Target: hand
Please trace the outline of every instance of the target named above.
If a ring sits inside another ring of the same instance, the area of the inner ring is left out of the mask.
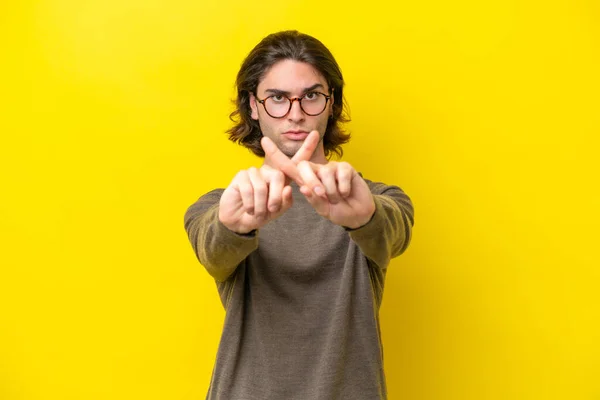
[[[222,194],[219,206],[219,219],[229,229],[240,234],[244,234],[261,227],[285,213],[293,204],[291,187],[289,186],[290,180],[283,172],[268,165],[271,161],[268,154],[265,155],[265,164],[259,169],[253,167],[239,172]],[[313,131],[305,140],[301,147],[294,156],[293,161],[282,153],[286,160],[293,163],[310,159],[319,142],[318,132]]]
[[[320,215],[339,225],[353,229],[365,225],[371,218],[376,210],[373,196],[367,184],[351,165],[345,162],[330,162],[326,164],[317,164],[308,161],[305,153],[296,158],[299,152],[291,159],[281,152],[269,138],[263,138],[261,144],[269,158],[271,165],[284,173],[290,179],[294,180],[300,187],[301,192]]]

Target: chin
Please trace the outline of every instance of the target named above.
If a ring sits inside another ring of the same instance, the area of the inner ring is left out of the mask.
[[[299,149],[299,148],[297,149],[283,149],[282,152],[287,156],[290,158],[294,157],[297,152]]]
[[[286,146],[284,146],[281,148],[280,149],[282,152],[283,153],[290,158],[292,158],[297,152],[300,148],[302,144],[302,142],[301,141],[298,145]]]

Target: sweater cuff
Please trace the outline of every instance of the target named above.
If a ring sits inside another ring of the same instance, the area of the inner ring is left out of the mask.
[[[257,234],[258,230],[256,229],[244,234],[238,233],[231,230],[226,226],[217,218],[216,225],[216,231],[217,237],[221,237],[227,242],[233,244],[244,244],[253,241],[257,239]]]
[[[350,235],[353,240],[358,241],[362,238],[367,238],[379,235],[381,230],[381,227],[384,221],[384,213],[383,204],[377,195],[373,195],[373,199],[375,204],[375,210],[371,218],[367,223],[360,227],[354,229],[346,227],[344,228]]]

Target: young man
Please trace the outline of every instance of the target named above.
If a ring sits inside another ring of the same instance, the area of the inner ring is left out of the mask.
[[[379,318],[386,270],[391,258],[403,254],[409,243],[414,222],[412,201],[400,188],[364,179],[349,163],[328,161],[330,153],[342,154],[340,146],[349,139],[339,125],[347,120],[343,114],[343,79],[340,69],[329,50],[313,37],[292,30],[268,35],[248,55],[238,74],[237,123],[229,132],[231,139],[244,145],[265,159],[263,166],[240,171],[226,189],[216,189],[200,197],[185,213],[185,228],[198,259],[215,280],[226,315],[207,400],[358,400],[387,398]]]

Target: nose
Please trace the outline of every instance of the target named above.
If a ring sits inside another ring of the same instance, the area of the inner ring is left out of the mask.
[[[291,121],[300,121],[304,119],[305,115],[301,108],[300,103],[300,99],[296,98],[291,100],[292,102],[291,108],[288,114],[288,119]]]

